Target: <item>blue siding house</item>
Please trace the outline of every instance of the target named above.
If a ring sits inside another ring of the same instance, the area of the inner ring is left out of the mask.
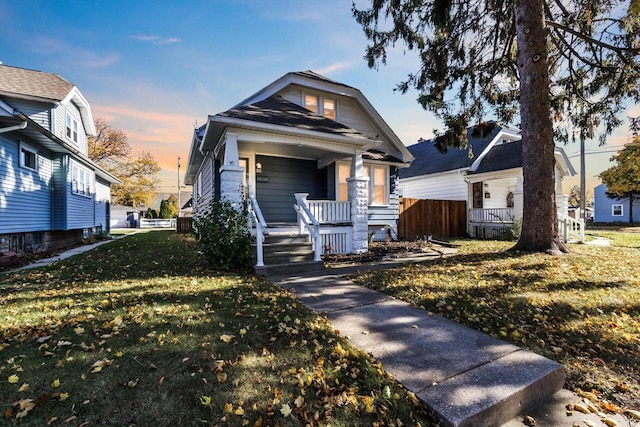
[[[75,85],[54,74],[4,65],[0,64],[0,252],[38,252],[72,245],[91,234],[109,230],[110,185],[120,181],[88,159],[87,137],[96,134],[89,104]]]
[[[607,223],[623,222],[627,223],[631,222],[640,223],[640,196],[636,195],[633,199],[632,210],[630,207],[630,202],[629,198],[618,199],[607,196],[607,188],[605,184],[601,184],[594,188],[594,222]],[[630,221],[630,211],[632,211],[633,221]]]

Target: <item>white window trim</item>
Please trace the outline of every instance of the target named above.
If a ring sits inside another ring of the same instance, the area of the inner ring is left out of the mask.
[[[367,171],[369,179],[368,188],[368,206],[384,207],[388,207],[390,198],[390,169],[389,165],[365,163],[364,167]],[[372,203],[374,196],[374,183],[372,175],[372,171],[374,167],[381,167],[385,169],[385,201],[381,204]],[[337,200],[339,195],[340,177],[338,172],[340,164],[347,165],[347,162],[336,162],[335,171],[335,199]]]
[[[77,145],[79,145],[79,131],[78,133],[79,126],[79,122],[71,113],[67,112],[66,114],[65,129],[65,135],[66,139],[72,142]],[[75,125],[75,130],[74,128]],[[74,138],[75,135],[75,140]]]
[[[81,196],[86,197],[92,197],[93,191],[95,187],[94,181],[95,177],[94,173],[90,170],[77,164],[78,163],[72,163],[71,172],[71,190],[72,194]],[[75,180],[74,177],[74,170],[82,171],[86,174],[88,182],[84,182],[85,186],[82,192],[78,189],[79,185],[77,183],[74,185]],[[87,193],[86,184],[89,188]]]
[[[19,145],[19,161],[20,167],[24,168],[31,171],[37,172],[38,168],[38,158],[39,160],[38,152],[36,149],[24,143],[20,142]],[[23,155],[23,150],[34,154],[35,158],[35,168],[28,167],[25,163],[25,159]]]
[[[324,113],[324,101],[326,100],[333,101],[335,114],[335,119],[330,120],[338,121],[339,117],[339,113],[338,102],[337,98],[327,97],[323,95],[310,93],[302,93],[302,106],[306,109],[306,98],[307,96],[316,98],[318,110],[316,114],[317,114],[323,117],[326,117]]]
[[[613,204],[611,207],[612,216],[616,217],[620,217],[624,216],[624,205],[622,204]],[[618,206],[620,207],[620,214],[616,214],[615,211],[615,207],[619,207]]]

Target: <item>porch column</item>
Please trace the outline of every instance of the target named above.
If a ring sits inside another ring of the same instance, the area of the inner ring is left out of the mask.
[[[517,178],[516,184],[516,188],[514,194],[514,222],[518,222],[522,221],[523,215],[523,176],[520,174]]]
[[[223,165],[220,168],[220,196],[222,200],[227,200],[238,210],[242,210],[242,181],[244,170],[239,164],[238,148],[237,143],[237,134],[228,132],[225,136],[225,156]]]
[[[362,151],[356,150],[352,159],[351,170],[351,176],[347,178],[348,194],[348,198],[351,203],[351,214],[353,231],[352,232],[352,251],[355,253],[363,253],[368,251],[368,189],[369,177],[364,176],[364,169],[362,155]]]

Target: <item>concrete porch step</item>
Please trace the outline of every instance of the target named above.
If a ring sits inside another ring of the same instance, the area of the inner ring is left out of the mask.
[[[260,267],[255,267],[255,273],[258,275],[278,275],[287,273],[307,272],[323,270],[325,264],[321,261],[312,261],[304,261],[292,263],[274,264],[267,265]]]
[[[309,261],[313,261],[314,257],[314,253],[311,251],[293,251],[295,252],[271,253],[264,253],[264,262],[266,265],[279,264],[292,264],[296,263]]]

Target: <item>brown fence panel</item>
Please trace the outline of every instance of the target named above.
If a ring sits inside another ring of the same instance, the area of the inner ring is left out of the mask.
[[[178,233],[189,233],[192,231],[192,227],[193,219],[192,217],[177,217],[176,229]]]
[[[412,240],[430,235],[434,237],[460,237],[466,235],[466,201],[430,200],[402,198],[400,204],[400,214],[398,228],[398,234],[401,239]]]

